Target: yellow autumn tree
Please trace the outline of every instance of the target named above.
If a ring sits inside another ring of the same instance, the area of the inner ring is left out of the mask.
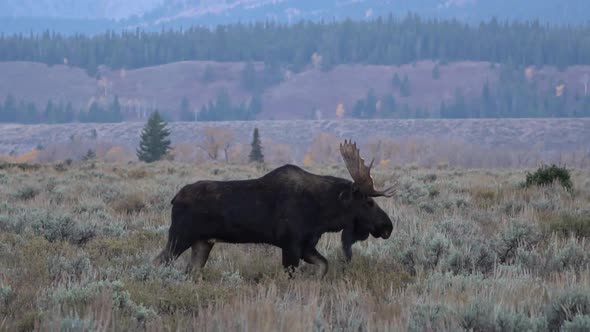
[[[336,116],[338,119],[342,119],[345,113],[344,105],[341,103],[340,102],[337,106],[336,111]]]
[[[117,162],[128,161],[132,159],[129,155],[133,155],[125,151],[122,147],[118,146],[115,146],[110,149],[107,152],[104,157],[105,161],[113,162]]]
[[[326,164],[336,164],[340,163],[340,156],[339,147],[340,141],[335,135],[328,133],[321,133],[315,137],[310,146],[308,150],[307,156],[309,156],[308,160],[313,163]],[[305,158],[304,163],[305,165]]]
[[[531,79],[534,76],[535,72],[534,67],[532,66],[530,66],[525,69],[525,76],[527,79]]]
[[[267,140],[262,143],[265,148],[265,161],[272,165],[281,165],[293,162],[293,152],[291,146],[287,144],[277,143]]]
[[[310,153],[308,152],[304,157],[303,164],[305,167],[309,167],[313,165],[313,160]]]
[[[4,162],[13,163],[33,163],[38,161],[39,151],[40,150],[34,149],[30,151],[25,153],[18,156],[15,156],[0,154],[0,161]]]
[[[39,151],[40,150],[34,149],[21,155],[15,158],[14,157],[14,162],[19,163],[32,163],[38,161]]]
[[[321,65],[323,58],[320,54],[316,53],[313,53],[311,57],[311,59],[313,66],[317,68]]]
[[[561,84],[555,87],[556,92],[555,94],[558,98],[559,97],[563,96],[565,89],[565,84]]]
[[[233,141],[233,133],[228,129],[216,127],[205,127],[202,132],[202,139],[199,143],[199,147],[201,147],[208,155],[212,160],[217,160],[219,155],[220,150],[224,152],[226,162],[229,162],[229,150]]]

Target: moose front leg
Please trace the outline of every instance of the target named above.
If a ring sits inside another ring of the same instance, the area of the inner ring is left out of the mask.
[[[315,248],[310,248],[312,249],[307,250],[303,257],[304,261],[307,263],[312,264],[318,266],[319,270],[318,270],[320,278],[324,278],[328,270],[328,263],[327,259],[320,254]]]
[[[343,229],[341,236],[342,247],[344,254],[346,263],[349,263],[352,258],[352,245],[359,241],[363,241],[367,239],[370,233],[368,231],[360,229],[360,227],[355,227],[355,225],[350,225]]]
[[[301,256],[301,247],[297,245],[290,245],[282,248],[282,265],[289,275],[291,279],[295,270],[299,265],[300,260]]]

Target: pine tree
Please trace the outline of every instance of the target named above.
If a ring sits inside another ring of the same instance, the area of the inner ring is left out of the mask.
[[[399,88],[401,85],[401,80],[398,74],[396,73],[395,73],[392,79],[392,86],[395,88]]]
[[[121,105],[120,103],[117,95],[115,95],[114,99],[111,105],[110,106],[110,119],[108,119],[108,122],[122,122],[123,120],[123,116],[121,110]]]
[[[260,140],[258,128],[255,128],[253,134],[253,139],[251,145],[251,151],[249,155],[249,158],[250,162],[264,163],[264,157],[262,151],[261,141]]]
[[[436,80],[440,79],[440,69],[438,64],[436,64],[433,69],[432,72],[432,77],[435,81]]]
[[[166,124],[157,111],[151,114],[146,125],[142,131],[140,145],[136,152],[139,160],[146,162],[153,162],[159,160],[169,151],[171,142],[166,138],[170,135],[170,131],[166,128]]]
[[[201,82],[205,84],[207,84],[215,81],[216,79],[216,75],[214,70],[212,66],[211,65],[207,65],[201,78]]]
[[[83,161],[88,161],[93,160],[97,157],[96,156],[95,152],[91,149],[89,149],[86,154],[83,158]]]
[[[401,83],[400,88],[400,92],[401,96],[405,97],[409,97],[411,94],[411,88],[408,76],[406,75],[405,74],[404,78]]]
[[[180,114],[179,116],[181,121],[185,121],[190,122],[195,120],[195,116],[191,109],[189,100],[185,97],[183,97],[183,98],[180,105]]]

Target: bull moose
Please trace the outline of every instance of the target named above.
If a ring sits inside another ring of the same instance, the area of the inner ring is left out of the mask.
[[[345,140],[340,146],[340,152],[353,181],[337,177],[312,174],[294,165],[284,165],[257,179],[226,181],[200,181],[183,186],[172,200],[171,224],[165,249],[154,259],[155,265],[169,264],[189,248],[193,248],[191,258],[185,272],[190,273],[194,267],[201,269],[206,263],[210,252],[216,242],[233,243],[258,243],[274,245],[282,249],[282,266],[290,272],[298,266],[301,259],[308,263],[318,266],[318,273],[323,279],[328,269],[328,262],[315,248],[323,232],[342,232],[342,244],[347,261],[351,259],[351,247],[354,242],[366,239],[370,234],[376,238],[388,239],[393,228],[390,218],[374,201],[374,197],[392,197],[395,191],[395,185],[381,191],[375,189],[370,172],[374,159],[367,168],[355,143]]]

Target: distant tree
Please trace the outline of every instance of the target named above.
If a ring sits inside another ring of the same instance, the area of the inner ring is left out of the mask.
[[[244,89],[251,92],[259,92],[259,88],[260,88],[258,84],[257,73],[253,63],[251,62],[247,62],[242,72],[241,77],[241,84]]]
[[[214,82],[216,79],[216,75],[214,70],[212,66],[211,65],[207,65],[205,69],[201,78],[201,82],[206,84]]]
[[[251,151],[249,155],[249,162],[263,163],[264,161],[264,157],[262,151],[261,140],[260,142],[259,132],[258,128],[255,128],[253,134],[253,139],[251,145]]]
[[[262,100],[260,94],[255,94],[252,98],[248,107],[248,111],[250,119],[255,119],[256,115],[262,112]]]
[[[399,73],[395,73],[392,79],[392,86],[397,89],[398,88],[400,88],[401,84],[401,80],[398,74]]]
[[[28,102],[30,103],[27,103],[26,118],[25,123],[36,123],[40,121],[39,115],[36,104],[32,102]]]
[[[261,107],[256,100],[256,94],[252,103],[248,106],[244,103],[237,105],[232,104],[231,98],[226,90],[221,90],[218,94],[216,100],[208,103],[208,105],[204,105],[201,110],[198,117],[198,121],[222,121],[245,120],[251,120],[255,118],[255,116],[260,110],[259,106]]]
[[[382,117],[387,118],[394,118],[397,111],[397,103],[393,95],[389,94],[388,95],[384,97],[382,102],[381,105],[381,113]]]
[[[183,97],[183,98],[180,105],[180,121],[185,121],[190,122],[195,120],[195,116],[191,109],[189,100],[185,97]]]
[[[170,135],[170,131],[166,127],[166,123],[161,117],[158,111],[151,114],[146,125],[142,131],[140,139],[140,144],[137,153],[139,160],[146,162],[153,162],[161,159],[170,149],[170,140],[166,138]]]
[[[376,115],[377,107],[377,99],[374,90],[370,89],[367,94],[364,100],[358,100],[353,109],[353,117],[358,118],[364,119],[368,119],[372,118]]]
[[[13,96],[9,94],[5,99],[4,104],[0,106],[0,121],[3,122],[13,122],[16,118],[17,107],[16,100]]]
[[[119,122],[123,121],[123,117],[120,104],[119,99],[117,95],[116,94],[109,108],[109,113],[110,113],[107,117],[106,122]]]
[[[432,72],[432,77],[435,81],[436,80],[440,79],[440,69],[438,64],[436,64],[433,69]]]
[[[51,99],[47,102],[44,113],[44,118],[47,123],[56,123],[57,121],[57,111],[56,107]]]
[[[222,128],[210,127],[205,127],[202,132],[203,138],[199,143],[199,147],[205,151],[209,157],[213,160],[217,160],[219,155],[219,151],[223,150],[225,157],[226,162],[229,163],[229,155],[228,153],[232,143],[233,139],[233,135],[231,131],[227,129]]]
[[[400,94],[404,97],[409,97],[411,94],[411,87],[409,79],[407,75],[405,75],[403,79],[399,88],[400,90]]]
[[[96,159],[96,155],[93,149],[88,149],[87,153],[83,156],[82,160],[85,161],[90,161]]]
[[[72,105],[71,102],[68,102],[65,107],[63,114],[62,123],[69,123],[74,121],[76,116]]]

